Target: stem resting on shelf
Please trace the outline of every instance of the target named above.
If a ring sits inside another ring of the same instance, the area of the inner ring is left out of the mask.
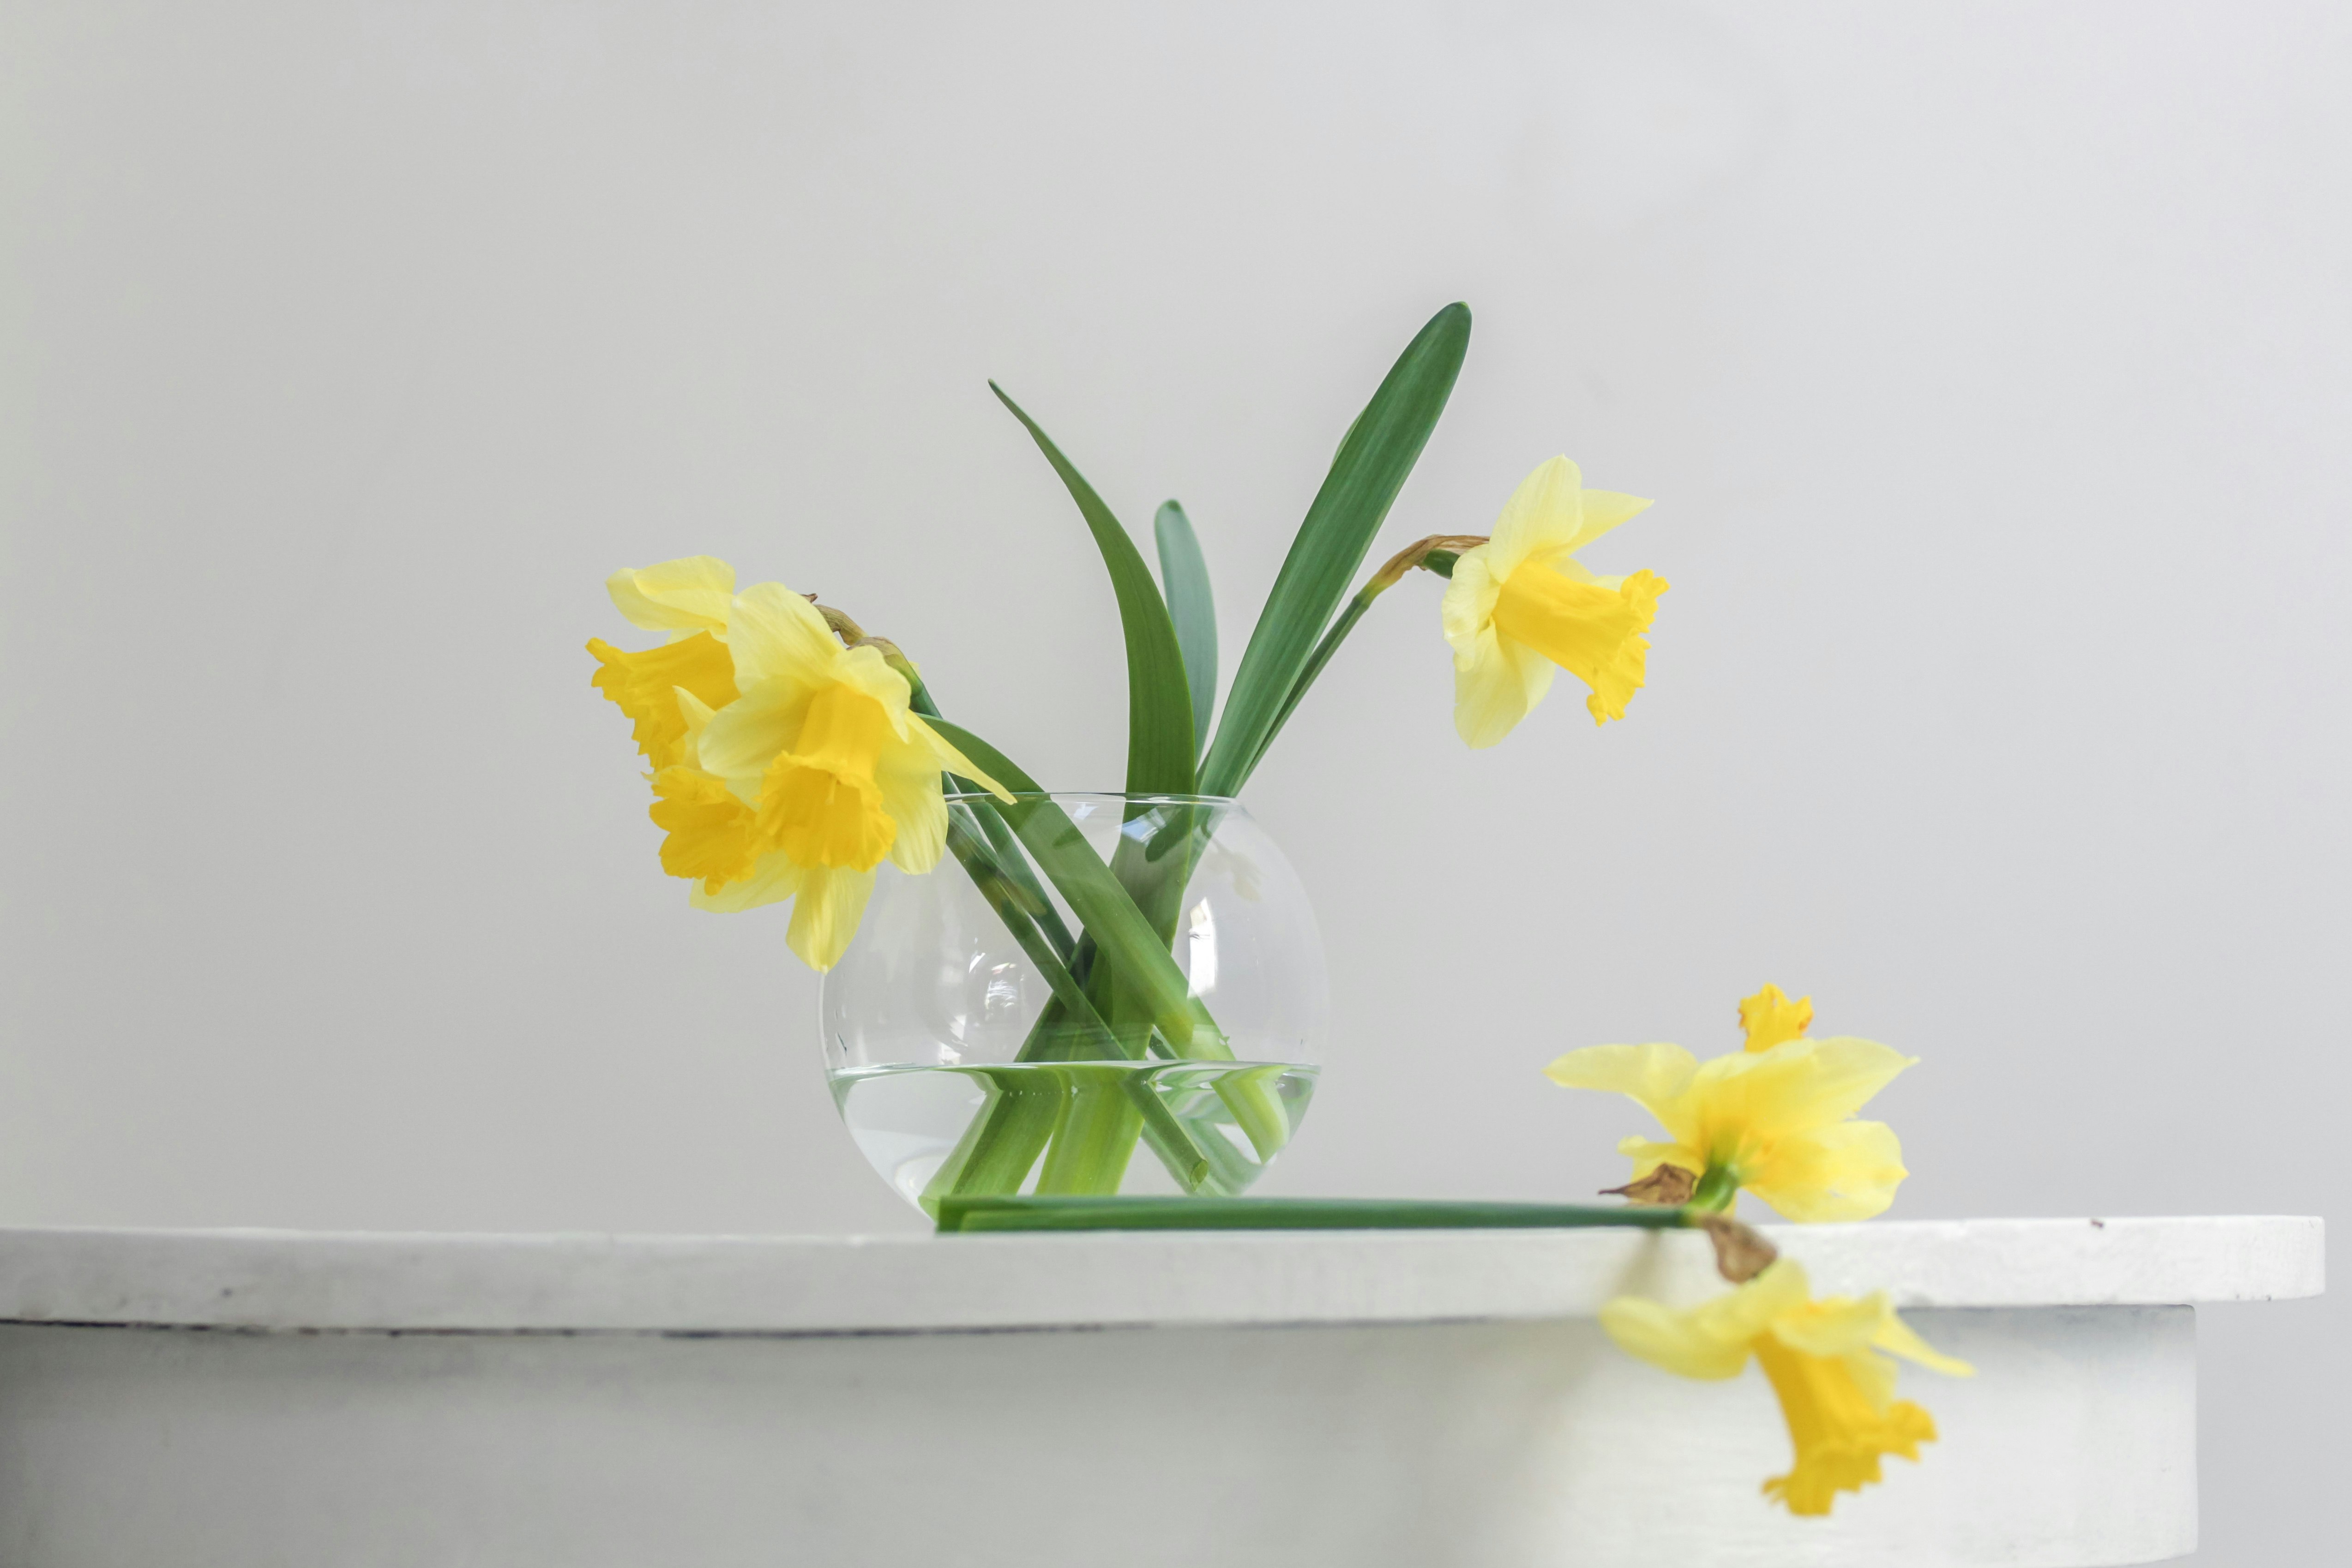
[[[941,1198],[937,1218],[940,1233],[1019,1230],[1542,1228],[1616,1228],[1674,1229],[1696,1228],[1699,1221],[1680,1208],[1413,1200],[1179,1197],[1085,1197],[974,1195]]]

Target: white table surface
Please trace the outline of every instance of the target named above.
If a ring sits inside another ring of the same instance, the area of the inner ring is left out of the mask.
[[[1721,1289],[1702,1237],[1628,1230],[1144,1233],[827,1238],[436,1235],[23,1228],[0,1230],[0,1322],[360,1331],[792,1334],[1152,1324],[1384,1323],[1582,1318],[1626,1290],[1686,1301]],[[2195,1304],[2311,1296],[2324,1287],[2323,1221],[2313,1217],[1881,1221],[1850,1226],[1764,1228],[1786,1255],[1804,1262],[1821,1294],[1888,1289],[1907,1308]]]

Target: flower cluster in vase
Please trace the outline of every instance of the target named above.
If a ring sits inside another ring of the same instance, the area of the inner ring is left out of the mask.
[[[1342,441],[1236,665],[1220,712],[1215,616],[1199,539],[1173,501],[1155,517],[1158,580],[1125,527],[1036,422],[996,390],[1065,485],[1105,564],[1120,613],[1128,674],[1127,825],[1113,853],[1099,854],[1063,809],[1005,750],[943,714],[909,650],[776,581],[740,588],[728,563],[700,556],[614,573],[606,586],[623,618],[667,640],[635,652],[592,640],[595,685],[630,718],[648,774],[661,864],[703,909],[739,913],[790,901],[789,946],[810,966],[827,971],[850,949],[883,862],[919,877],[951,861],[986,900],[1050,995],[1013,1066],[1056,1068],[1052,1114],[1039,1114],[1039,1096],[989,1089],[990,1102],[923,1189],[921,1202],[997,1192],[1117,1193],[1139,1145],[1181,1193],[1237,1194],[1290,1135],[1279,1082],[1242,1067],[1215,1077],[1210,1113],[1184,1115],[1146,1074],[1101,1093],[1066,1063],[1234,1062],[1231,1036],[1174,955],[1185,890],[1217,830],[1221,803],[1237,797],[1336,652],[1384,592],[1416,570],[1448,579],[1440,615],[1456,674],[1455,728],[1474,748],[1496,744],[1543,699],[1559,669],[1582,681],[1595,722],[1621,718],[1643,680],[1648,630],[1665,583],[1652,572],[1598,576],[1578,556],[1650,503],[1588,487],[1567,458],[1545,461],[1512,492],[1489,536],[1447,534],[1419,540],[1349,590],[1448,399],[1467,347],[1471,316],[1459,303],[1439,311],[1409,344]]]

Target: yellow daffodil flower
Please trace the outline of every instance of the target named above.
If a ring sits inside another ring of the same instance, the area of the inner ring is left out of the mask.
[[[909,708],[910,685],[873,645],[845,647],[811,601],[773,582],[734,592],[732,569],[706,557],[616,575],[607,585],[616,606],[636,624],[674,633],[670,644],[637,654],[591,643],[601,667],[593,681],[635,720],[640,747],[654,766],[652,820],[667,833],[660,853],[665,871],[698,883],[689,898],[698,907],[730,913],[793,899],[787,945],[815,969],[832,967],[853,936],[884,857],[908,873],[929,873],[941,855],[948,823],[940,775],[948,770],[998,788]]]
[[[1619,1297],[1601,1307],[1600,1320],[1612,1339],[1630,1354],[1680,1375],[1717,1381],[1737,1376],[1753,1354],[1772,1385],[1789,1428],[1796,1458],[1790,1473],[1765,1480],[1762,1491],[1800,1515],[1826,1515],[1838,1491],[1855,1491],[1882,1479],[1880,1458],[1889,1453],[1917,1461],[1917,1445],[1937,1437],[1933,1420],[1917,1404],[1893,1399],[1897,1369],[1882,1351],[1952,1375],[1973,1375],[1968,1364],[1935,1352],[1896,1315],[1884,1291],[1864,1298],[1812,1300],[1802,1267],[1783,1258],[1742,1287],[1682,1312],[1641,1298]]]
[[[1768,988],[1740,1007],[1749,1031],[1748,1050],[1700,1064],[1689,1051],[1675,1044],[1605,1045],[1568,1052],[1548,1066],[1546,1074],[1565,1086],[1624,1093],[1654,1113],[1670,1141],[1626,1138],[1618,1149],[1633,1159],[1637,1182],[1663,1165],[1677,1166],[1699,1177],[1696,1203],[1726,1203],[1742,1186],[1792,1220],[1811,1222],[1863,1219],[1885,1211],[1906,1175],[1898,1138],[1885,1124],[1848,1120],[1893,1078],[1916,1061],[1882,1044],[1855,1038],[1807,1039],[1797,1034],[1811,1022],[1810,1000],[1790,1004],[1775,988]]]
[[[1486,747],[1501,740],[1546,695],[1556,667],[1566,668],[1591,688],[1586,706],[1597,723],[1622,717],[1633,695],[1645,681],[1646,632],[1667,582],[1644,570],[1629,577],[1598,577],[1574,559],[1574,553],[1651,506],[1645,498],[1583,488],[1576,465],[1558,456],[1537,468],[1509,498],[1488,541],[1460,554],[1441,607],[1445,635],[1455,653],[1457,731],[1471,747]]]

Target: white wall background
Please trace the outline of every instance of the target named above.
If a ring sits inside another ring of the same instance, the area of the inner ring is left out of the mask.
[[[1597,559],[1672,579],[1632,716],[1597,733],[1566,691],[1497,751],[1458,746],[1430,580],[1383,600],[1252,789],[1322,909],[1339,1035],[1316,1114],[1269,1191],[1575,1197],[1616,1178],[1632,1107],[1551,1089],[1537,1069],[1570,1045],[1654,1037],[1729,1049],[1733,1000],[1768,978],[1817,998],[1822,1030],[1887,1039],[1926,1061],[1882,1100],[1916,1170],[1895,1214],[2336,1211],[2352,1183],[2340,1136],[2347,894],[2346,496],[2352,495],[2352,23],[2332,5],[597,5],[16,3],[0,9],[0,1222],[800,1232],[912,1228],[837,1128],[817,1070],[813,995],[772,918],[698,915],[659,874],[624,723],[586,685],[609,570],[703,550],[836,601],[910,647],[961,716],[1066,787],[1117,783],[1123,692],[1112,600],[1074,513],[982,378],[1004,380],[1139,528],[1174,493],[1203,532],[1234,654],[1344,425],[1422,319],[1460,296],[1479,323],[1455,400],[1381,542],[1484,528],[1524,470],[1563,449],[1599,484],[1661,498]],[[2209,1313],[2205,1563],[2306,1562],[2329,1540],[2352,1317],[2326,1301]]]

